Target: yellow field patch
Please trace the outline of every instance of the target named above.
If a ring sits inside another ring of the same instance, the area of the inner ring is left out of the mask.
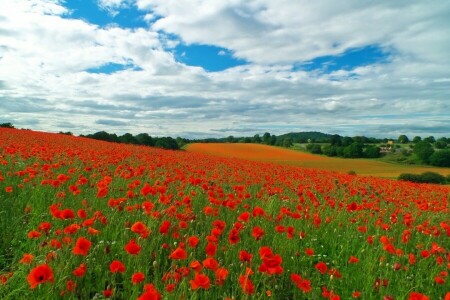
[[[258,144],[239,144],[217,143],[195,143],[187,146],[186,150],[192,152],[208,154],[225,157],[230,157],[281,164],[285,164],[311,168],[321,169],[342,172],[354,171],[360,175],[395,178],[402,173],[420,173],[430,171],[445,175],[450,174],[450,168],[442,168],[422,166],[413,166],[387,163],[371,159],[350,159],[336,158],[317,155],[276,147]]]

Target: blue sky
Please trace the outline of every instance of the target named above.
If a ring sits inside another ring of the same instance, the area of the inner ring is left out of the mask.
[[[48,131],[71,131],[75,133],[89,133],[104,130],[120,134],[124,132],[193,137],[261,134],[268,131],[274,134],[310,130],[347,135],[362,135],[395,137],[401,134],[427,136],[450,136],[450,58],[447,53],[450,46],[450,3],[438,0],[432,7],[421,1],[397,2],[382,0],[375,3],[345,0],[337,8],[333,1],[276,1],[262,0],[257,2],[220,0],[209,2],[198,0],[17,0],[0,2],[0,122],[12,122],[15,126]]]

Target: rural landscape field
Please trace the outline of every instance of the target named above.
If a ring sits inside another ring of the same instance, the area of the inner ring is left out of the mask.
[[[450,1],[267,0],[0,0],[0,300],[241,300],[266,299],[281,300],[450,300]]]
[[[201,153],[225,157],[232,157],[252,160],[264,162],[270,162],[283,165],[290,165],[323,170],[327,170],[347,173],[352,171],[360,175],[390,178],[396,178],[403,173],[413,173],[434,172],[445,176],[450,174],[450,168],[435,167],[427,166],[413,166],[382,162],[371,159],[348,159],[329,157],[311,154],[309,153],[258,144],[248,144],[199,143],[195,144],[191,144],[186,147],[187,152]]]
[[[77,137],[15,129],[0,129],[0,181],[2,186],[0,208],[2,230],[0,249],[0,299],[15,299],[283,299],[449,299],[450,237],[449,202],[450,187],[441,185],[419,184],[262,162],[138,146],[110,143]]]

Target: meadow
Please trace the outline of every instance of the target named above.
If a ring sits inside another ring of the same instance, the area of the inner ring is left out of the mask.
[[[0,129],[0,299],[334,299],[449,299],[450,239],[449,201],[450,187],[427,184],[417,184],[373,177],[358,176],[324,170],[202,154],[104,142],[63,135],[12,129]],[[263,149],[254,159],[266,160]]]
[[[402,173],[410,173],[419,174],[425,172],[435,172],[445,176],[450,175],[450,168],[443,168],[428,166],[419,166],[390,163],[372,159],[348,159],[324,156],[278,147],[259,144],[243,144],[209,143],[205,144],[198,143],[187,145],[186,150],[190,152],[207,154],[225,157],[232,157],[257,161],[275,163],[285,165],[289,165],[347,173],[352,170],[358,175],[382,177],[387,178],[396,178]]]

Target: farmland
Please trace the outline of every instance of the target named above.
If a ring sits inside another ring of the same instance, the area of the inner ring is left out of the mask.
[[[450,253],[449,186],[416,184],[372,177],[356,176],[319,169],[316,164],[327,165],[327,159],[295,151],[286,159],[284,151],[267,158],[264,148],[248,153],[241,149],[238,156],[223,144],[219,150],[202,150],[211,153],[219,151],[225,156],[253,157],[256,161],[194,153],[191,145],[188,152],[163,150],[149,147],[109,143],[64,135],[11,129],[0,129],[0,238],[0,299],[318,299],[450,299],[449,283]],[[311,164],[303,168],[292,163],[306,158]],[[353,164],[344,169],[359,171]]]
[[[285,165],[301,166],[301,167],[342,172],[354,171],[359,175],[393,178],[397,178],[400,173],[421,173],[429,171],[435,172],[445,176],[450,174],[450,168],[441,168],[425,166],[414,166],[389,163],[371,159],[347,159],[328,157],[276,147],[258,144],[218,144],[210,143],[208,144],[192,144],[187,147],[187,151],[191,152],[209,154],[224,157],[233,157],[258,161],[275,163]]]

